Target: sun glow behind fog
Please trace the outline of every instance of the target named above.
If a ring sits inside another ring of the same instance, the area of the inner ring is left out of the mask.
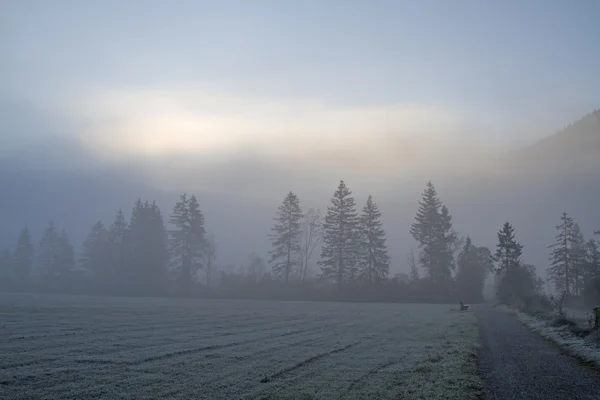
[[[393,170],[416,168],[437,158],[452,155],[452,146],[463,145],[458,139],[464,135],[460,113],[416,104],[397,104],[367,107],[337,106],[301,100],[268,99],[204,91],[186,86],[184,89],[171,87],[146,89],[85,91],[63,103],[63,112],[77,124],[77,136],[96,156],[112,161],[137,159],[152,160],[184,158],[196,158],[202,161],[230,159],[249,154],[268,160],[277,160],[285,164],[318,168],[333,166],[338,169],[389,172]]]

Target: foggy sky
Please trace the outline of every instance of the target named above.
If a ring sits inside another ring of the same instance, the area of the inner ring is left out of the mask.
[[[587,205],[592,202],[577,180],[569,183],[578,195],[557,197],[566,190],[561,182],[549,179],[535,191],[528,182],[496,181],[483,185],[505,156],[556,131],[598,107],[600,95],[598,39],[600,5],[595,1],[563,2],[447,2],[285,1],[159,2],[6,1],[0,5],[0,178],[4,193],[0,207],[5,221],[0,247],[10,245],[17,230],[27,223],[39,231],[50,219],[69,230],[77,243],[99,217],[108,224],[119,206],[127,212],[137,197],[156,198],[167,216],[180,191],[199,194],[209,230],[214,230],[228,252],[220,257],[220,263],[243,263],[249,251],[267,252],[266,238],[276,206],[290,189],[298,193],[305,207],[325,208],[340,178],[353,189],[360,207],[369,193],[381,204],[395,269],[405,268],[405,255],[415,244],[407,234],[424,182],[433,179],[454,215],[458,232],[472,235],[476,244],[494,245],[495,233],[506,219],[513,220],[531,258],[542,267],[554,225],[564,208],[580,219],[586,234],[596,227]]]

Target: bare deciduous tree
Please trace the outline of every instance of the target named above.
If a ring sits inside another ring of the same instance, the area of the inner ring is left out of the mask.
[[[211,285],[212,279],[217,269],[215,262],[217,257],[218,244],[214,233],[210,233],[207,237],[205,243],[205,249],[204,254],[205,260],[204,269],[206,280],[207,286],[210,287]]]
[[[298,275],[301,282],[305,281],[308,271],[308,267],[311,259],[316,249],[320,246],[323,235],[323,224],[320,210],[318,210],[311,208],[304,214],[301,222],[302,236],[302,240],[299,258],[299,268]]]

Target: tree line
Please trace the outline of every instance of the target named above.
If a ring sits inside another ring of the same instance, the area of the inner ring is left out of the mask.
[[[417,257],[412,250],[406,260],[409,272],[390,276],[391,261],[380,209],[371,194],[359,213],[353,194],[343,180],[339,182],[324,216],[316,209],[302,210],[298,195],[290,191],[275,212],[273,227],[268,235],[272,245],[267,262],[253,252],[244,266],[217,266],[218,244],[214,235],[206,232],[204,216],[196,196],[181,195],[166,221],[156,203],[137,199],[128,220],[120,209],[109,226],[100,221],[94,223],[77,256],[64,229],[60,232],[51,222],[36,248],[27,227],[20,234],[13,249],[0,252],[0,274],[3,288],[15,290],[79,291],[126,295],[167,295],[277,298],[441,302],[481,302],[485,280],[493,276],[497,298],[503,302],[524,301],[545,290],[543,282],[536,274],[536,268],[522,261],[523,246],[515,239],[514,228],[507,221],[498,233],[498,243],[494,254],[488,247],[475,245],[470,236],[463,237],[454,230],[450,210],[440,199],[433,183],[428,181],[409,232],[418,244]],[[576,223],[565,213],[561,218],[556,243],[551,246],[551,264],[548,271],[557,291],[595,301],[600,293],[600,259],[598,241],[585,241]]]

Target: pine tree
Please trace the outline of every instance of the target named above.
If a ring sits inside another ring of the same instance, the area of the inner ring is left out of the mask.
[[[120,279],[124,273],[125,251],[125,246],[127,230],[127,223],[121,209],[118,209],[114,222],[110,226],[107,233],[108,243],[108,257],[109,261],[108,274],[112,279]]]
[[[298,196],[292,192],[289,192],[282,203],[278,208],[275,219],[275,223],[270,236],[273,248],[271,252],[270,262],[272,266],[273,275],[283,278],[284,282],[288,284],[290,275],[294,268],[298,263],[298,259],[301,248],[301,222],[303,215],[300,205]]]
[[[422,249],[419,259],[422,267],[426,270],[428,278],[440,289],[449,290],[452,279],[452,271],[454,267],[454,247],[457,237],[452,228],[452,220],[448,208],[442,204],[438,197],[436,190],[432,182],[428,182],[419,205],[415,221],[411,226],[411,233]]]
[[[586,244],[586,261],[583,276],[586,282],[596,278],[600,276],[600,247],[599,243],[595,240],[591,239]]]
[[[39,247],[39,255],[40,271],[42,275],[49,278],[53,278],[60,274],[59,264],[59,235],[52,221],[50,223],[42,237]]]
[[[355,206],[355,202],[350,189],[341,181],[331,200],[331,206],[329,206],[325,217],[323,245],[321,249],[321,260],[319,264],[321,267],[321,278],[332,280],[341,289],[346,281],[351,280],[354,275],[357,249],[357,234],[356,234],[358,218]]]
[[[129,273],[129,289],[139,294],[155,295],[160,294],[164,291],[166,282],[166,265],[168,260],[167,235],[162,215],[158,206],[154,203],[144,202],[138,200],[134,206],[130,223],[127,233],[127,251],[131,261],[128,265]]]
[[[495,271],[497,273],[501,273],[520,266],[523,246],[515,240],[514,229],[509,222],[505,222],[502,229],[498,233],[498,240],[497,249],[494,257],[497,264]]]
[[[16,278],[20,285],[24,285],[30,277],[32,269],[34,247],[32,239],[28,229],[24,228],[19,236],[14,254],[14,266]]]
[[[86,238],[82,246],[79,261],[80,266],[83,270],[87,271],[93,275],[96,282],[102,287],[106,289],[110,285],[113,278],[111,271],[111,258],[108,252],[109,246],[108,233],[101,221],[97,221],[91,229]]]
[[[385,232],[382,227],[381,217],[381,213],[377,205],[373,200],[370,194],[360,216],[358,225],[359,245],[360,244],[358,265],[359,269],[359,278],[370,285],[379,284],[387,279],[389,272],[389,268],[390,258],[387,251]]]
[[[586,266],[587,251],[585,239],[580,229],[579,225],[575,222],[573,225],[573,239],[572,246],[573,260],[572,260],[574,280],[574,295],[580,295],[583,289],[583,277]]]
[[[498,240],[497,249],[494,258],[496,264],[495,271],[499,280],[497,295],[499,300],[505,304],[509,303],[515,298],[523,300],[534,292],[536,287],[536,281],[535,270],[529,266],[523,265],[521,258],[522,254],[523,246],[515,240],[514,229],[510,223],[506,222],[498,233]]]
[[[70,242],[67,234],[65,230],[63,229],[58,239],[57,272],[60,277],[64,279],[71,273],[72,273],[75,267],[75,254],[74,249]]]
[[[410,282],[416,282],[420,280],[420,278],[417,266],[416,260],[414,254],[414,252],[411,248],[411,250],[407,257],[407,261],[409,266],[409,276]]]
[[[556,227],[558,233],[556,236],[556,242],[552,245],[548,247],[552,249],[550,257],[551,265],[548,272],[550,277],[553,281],[557,290],[564,293],[568,296],[578,290],[577,263],[580,262],[581,257],[579,253],[581,248],[580,241],[580,236],[577,232],[574,221],[567,213],[563,213],[561,217],[561,224]]]
[[[483,289],[486,276],[493,268],[493,258],[489,249],[485,247],[478,247],[473,245],[470,237],[467,237],[465,244],[457,259],[458,268],[456,276],[457,287],[459,291],[459,295],[464,301],[471,302],[478,302],[482,300]]]
[[[13,277],[12,275],[13,271],[13,260],[11,251],[8,249],[0,251],[0,288],[7,287],[12,283]]]
[[[205,246],[204,255],[205,260],[204,265],[204,271],[206,279],[206,283],[207,287],[211,288],[212,279],[214,275],[217,270],[217,267],[215,262],[217,258],[218,243],[216,237],[214,233],[210,233],[212,234],[207,235]]]
[[[176,228],[170,231],[170,253],[173,264],[176,268],[180,270],[180,288],[183,293],[189,293],[194,275],[201,265],[201,259],[204,255],[205,243],[205,237],[204,218],[201,212],[197,199],[194,194],[188,199],[187,195],[183,194],[175,205],[169,221]]]

